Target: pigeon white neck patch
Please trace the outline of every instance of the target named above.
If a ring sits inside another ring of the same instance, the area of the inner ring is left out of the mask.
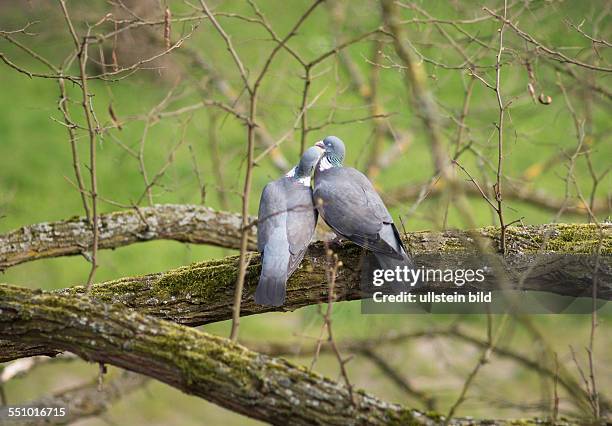
[[[322,171],[327,170],[333,167],[333,166],[329,161],[325,155],[320,161],[319,164],[319,170]]]
[[[309,187],[311,182],[311,180],[310,176],[300,178],[296,180],[303,185]],[[297,167],[295,167],[288,172],[287,172],[285,176],[288,177],[295,177],[295,175]]]

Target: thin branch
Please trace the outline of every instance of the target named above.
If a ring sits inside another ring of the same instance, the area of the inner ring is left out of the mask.
[[[497,159],[496,182],[493,188],[497,205],[496,211],[500,227],[500,249],[502,253],[506,254],[506,226],[503,213],[502,177],[503,173],[504,145],[504,126],[505,106],[502,99],[501,88],[501,57],[504,50],[503,38],[507,12],[507,0],[504,0],[503,20],[498,30],[499,36],[499,49],[496,58],[496,68],[495,89],[499,111],[497,127],[498,137],[498,154]]]
[[[89,160],[90,182],[91,214],[93,234],[90,259],[92,265],[87,280],[87,290],[91,287],[98,264],[97,254],[98,250],[99,234],[99,223],[97,197],[98,197],[97,182],[97,163],[96,159],[97,145],[97,130],[94,125],[93,111],[90,105],[90,94],[88,87],[86,68],[88,59],[88,43],[89,29],[87,36],[84,37],[81,44],[77,35],[66,7],[65,0],[59,0],[63,14],[75,44],[75,47],[78,51],[77,55],[79,63],[79,68],[81,80],[82,104],[87,125],[89,140]]]
[[[573,64],[585,68],[597,71],[612,72],[612,68],[598,66],[582,62],[576,59],[571,58],[560,52],[550,48],[544,45],[538,41],[532,36],[526,32],[520,29],[508,19],[505,14],[502,16],[494,12],[486,7],[482,9],[503,23],[502,26],[507,24],[514,32],[526,41],[536,46],[540,50],[550,55],[554,59],[560,62]]]
[[[25,402],[28,407],[51,407],[64,408],[66,416],[46,417],[44,425],[65,425],[84,419],[101,415],[111,408],[111,405],[125,399],[132,393],[141,389],[150,381],[149,377],[126,371],[111,379],[106,381],[100,390],[97,379],[89,382],[67,388],[36,400]]]

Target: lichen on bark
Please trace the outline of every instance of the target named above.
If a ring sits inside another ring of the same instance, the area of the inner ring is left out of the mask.
[[[259,354],[226,339],[176,324],[140,314],[121,306],[101,303],[83,295],[62,295],[4,285],[0,285],[0,339],[11,342],[48,346],[72,352],[86,360],[114,365],[159,380],[185,392],[208,400],[238,413],[276,425],[294,424],[301,425],[438,425],[445,423],[444,418],[435,413],[426,413],[384,401],[362,390],[354,391],[352,400],[345,386],[285,360]],[[512,420],[480,420],[458,418],[447,421],[449,425],[504,425],[517,424]],[[526,424],[540,424],[538,419],[520,420]]]
[[[346,424],[346,419],[353,419],[354,424],[385,424],[418,411],[403,408],[398,405],[384,402],[364,392],[358,393],[353,406],[346,387],[284,360],[258,354],[226,339],[168,322],[141,315],[119,306],[96,303],[86,297],[51,294],[2,285],[0,290],[0,338],[7,340],[48,345],[75,353],[85,359],[114,365],[155,378],[188,393],[196,395],[245,415],[275,424]],[[417,424],[429,424],[423,415],[424,421]]]
[[[144,312],[187,324],[194,325],[229,318],[238,260],[237,255],[198,263],[165,272],[126,278],[94,285],[91,294],[100,300],[118,302]],[[575,295],[584,290],[574,278],[578,275],[587,277],[593,272],[587,268],[594,258],[584,252],[597,249],[601,241],[601,265],[610,263],[608,248],[612,240],[610,225],[601,231],[592,225],[546,225],[541,227],[521,228],[511,227],[508,233],[508,245],[511,249],[504,261],[518,271],[534,267],[532,280],[527,277],[521,288],[527,290],[551,291],[560,294]],[[471,232],[463,231],[425,232],[410,233],[404,237],[419,266],[450,268],[473,261],[477,252],[474,238],[481,236],[494,247],[497,234],[493,228],[485,228]],[[325,276],[325,245],[319,242],[312,244],[300,267],[287,283],[287,299],[284,310],[291,310],[310,304],[325,300],[327,288]],[[338,300],[361,299],[359,267],[363,250],[348,242],[329,244],[345,265],[339,271],[336,284]],[[253,253],[247,270],[242,311],[246,315],[265,312],[271,309],[254,305],[252,295],[257,284],[260,267],[260,255]],[[533,266],[538,252],[568,257],[571,262],[561,265],[555,264],[556,271],[547,271],[545,264]],[[605,279],[599,283],[599,297],[607,300],[612,297],[612,285]],[[567,242],[569,235],[578,235],[586,241],[581,245]],[[82,286],[61,290],[62,293],[83,293]],[[445,289],[438,286],[424,286],[423,290],[441,291]],[[601,277],[609,278],[611,271],[601,268]],[[545,235],[549,235],[546,244],[542,245]]]

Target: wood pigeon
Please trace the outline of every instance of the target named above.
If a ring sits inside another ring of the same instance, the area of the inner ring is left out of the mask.
[[[345,153],[344,143],[338,137],[329,136],[314,145],[323,149],[324,153],[315,169],[314,176],[313,196],[318,212],[327,224],[339,235],[373,252],[382,269],[393,269],[397,266],[407,266],[413,270],[414,265],[404,246],[391,216],[380,197],[367,177],[356,169],[342,166]]]
[[[262,256],[262,269],[255,295],[255,302],[261,305],[282,306],[285,300],[287,279],[296,270],[304,256],[315,230],[318,215],[312,200],[312,192],[310,184],[312,172],[323,152],[319,147],[312,147],[303,153],[298,165],[284,176],[266,185],[261,196],[258,217],[258,250]]]

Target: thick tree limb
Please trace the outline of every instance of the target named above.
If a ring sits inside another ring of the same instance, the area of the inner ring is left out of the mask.
[[[138,208],[100,215],[99,249],[112,249],[138,242],[160,239],[166,239],[189,243],[208,244],[228,248],[235,248],[239,246],[241,217],[236,214],[218,211],[202,206],[169,204]],[[38,259],[71,255],[86,254],[91,249],[92,233],[91,226],[85,217],[76,217],[62,221],[41,223],[23,227],[0,236],[0,270],[25,262]],[[255,249],[255,237],[253,234],[249,241],[250,248]]]
[[[241,414],[274,424],[383,424],[435,424],[436,420],[418,412],[385,402],[363,392],[356,393],[354,406],[344,386],[285,361],[258,354],[225,339],[172,323],[134,313],[125,308],[97,303],[84,296],[65,296],[39,292],[21,288],[3,286],[0,291],[0,337],[12,341],[51,345],[74,353],[87,360],[110,364],[157,379],[190,394],[198,396]]]
[[[598,294],[601,299],[612,300],[612,268],[609,256],[612,252],[612,225],[602,225],[601,232],[595,224],[574,225],[546,225],[534,227],[512,227],[508,230],[510,253],[506,259],[512,277],[533,267],[522,285],[522,290],[536,290],[571,296],[590,295],[594,257],[588,254],[594,251],[603,237],[602,252],[605,256],[600,260]],[[96,285],[92,290],[92,295],[102,301],[120,303],[147,314],[192,326],[225,320],[231,317],[231,303],[238,262],[236,255],[225,258],[198,263],[166,272],[122,279]],[[498,247],[499,231],[490,226],[472,233],[464,231],[420,232],[408,234],[404,239],[415,256],[417,265],[443,269],[463,266],[474,259],[473,237],[482,237],[492,247]],[[321,243],[313,243],[310,248],[301,267],[290,279],[287,285],[287,298],[283,310],[292,310],[326,300],[327,287],[325,246]],[[360,267],[363,251],[352,243],[330,245],[343,264],[336,281],[337,300],[351,300],[363,298],[360,288]],[[260,266],[258,255],[254,255],[248,268],[245,280],[245,293],[242,309],[244,316],[279,309],[256,305],[252,297],[258,281]],[[549,237],[543,252],[559,255],[576,255],[563,259],[534,265],[534,261],[547,233]],[[430,291],[459,290],[454,284],[425,284],[418,291]],[[481,283],[472,283],[470,288],[492,289],[493,276]],[[62,290],[66,294],[83,292],[82,286]],[[509,285],[519,286],[518,279]],[[469,290],[467,285],[460,290]]]
[[[0,338],[12,341],[51,346],[74,353],[86,360],[114,365],[159,380],[185,392],[205,399],[238,413],[277,425],[293,424],[360,425],[420,424],[428,425],[441,424],[441,418],[380,400],[362,391],[356,392],[352,402],[346,387],[281,359],[272,358],[249,350],[228,340],[169,322],[138,314],[120,306],[103,304],[81,295],[60,295],[3,285],[0,289]],[[448,424],[510,424],[509,421],[480,421],[457,419]]]
[[[558,224],[527,227],[508,227],[508,246],[510,250],[505,262],[513,268],[511,277],[520,272],[531,271],[520,287],[524,290],[535,290],[571,296],[583,295],[586,290],[589,296],[595,257],[587,254],[596,250],[601,242],[601,254],[599,269],[598,295],[601,299],[610,300],[612,295],[612,225],[575,224],[569,225]],[[91,296],[101,302],[125,305],[139,312],[186,325],[195,326],[230,319],[232,315],[231,307],[238,262],[236,255],[225,258],[198,263],[165,272],[125,278],[91,286]],[[291,310],[326,301],[328,287],[325,273],[326,257],[324,243],[313,243],[301,266],[289,280],[285,305],[281,308],[264,307],[254,303],[253,296],[258,280],[260,265],[258,256],[254,255],[247,269],[241,311],[244,316],[279,310]],[[482,256],[472,248],[474,237],[481,237],[493,247],[498,247],[499,231],[489,226],[475,231],[416,232],[405,235],[405,241],[414,254],[417,265],[444,269],[465,266],[465,262],[472,262],[475,256]],[[338,272],[335,287],[337,300],[353,300],[362,298],[359,267],[363,251],[351,243],[330,244],[344,265]],[[0,340],[0,362],[21,357],[54,353],[54,348],[4,342]],[[427,284],[414,291],[467,291],[478,287],[492,291],[491,280],[458,287],[451,283],[444,285],[440,283]],[[533,263],[542,245],[543,252],[567,256],[569,261],[555,260],[549,263]],[[84,293],[84,287],[73,287],[58,291],[65,295]],[[516,279],[508,283],[516,289],[520,282]]]
[[[384,346],[400,345],[407,341],[418,339],[448,338],[457,340],[484,350],[489,346],[487,341],[466,332],[458,326],[453,326],[446,328],[437,328],[407,332],[391,332],[387,335],[374,338],[353,340],[339,343],[339,347],[342,352],[368,354]],[[589,396],[572,374],[558,371],[542,362],[533,359],[509,347],[495,346],[491,351],[499,357],[511,360],[536,373],[544,375],[552,380],[556,379],[561,387],[579,404],[587,404]],[[257,352],[276,357],[296,356],[303,357],[312,357],[315,352],[314,347],[302,348],[297,342],[247,341],[244,345]],[[433,401],[433,397],[425,393],[406,388],[406,383],[397,385],[412,396],[425,402]],[[602,396],[601,404],[604,410],[608,410],[610,402]],[[331,347],[322,345],[320,352],[331,352]],[[391,379],[397,382],[397,378],[393,377]]]

